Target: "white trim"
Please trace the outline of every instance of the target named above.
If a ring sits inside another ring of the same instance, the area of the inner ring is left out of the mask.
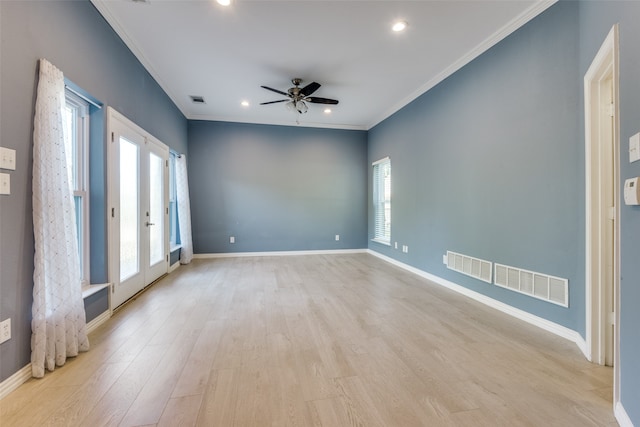
[[[618,401],[614,407],[614,415],[620,427],[634,427],[633,423],[620,402]]]
[[[30,363],[15,373],[10,377],[3,381],[0,385],[0,400],[2,399],[18,388],[32,377],[32,368]]]
[[[28,364],[6,379],[0,384],[0,400],[2,399],[18,388],[32,377],[32,369],[31,364]],[[111,316],[110,310],[109,309],[88,323],[87,324],[87,333],[90,333],[108,320]]]
[[[187,118],[190,120],[202,120],[232,123],[253,124],[260,124],[278,126],[317,128],[349,130],[369,130],[368,126],[353,124],[342,124],[311,122],[305,122],[304,120],[300,120],[300,115],[292,116],[293,118],[289,120],[264,120],[256,119],[248,121],[246,117],[242,116],[224,116],[200,114],[190,114]],[[299,122],[294,121],[297,118]]]
[[[594,304],[599,303],[601,291],[598,279],[591,269],[593,253],[591,242],[594,231],[591,206],[592,179],[592,147],[596,132],[594,128],[597,124],[592,123],[593,108],[592,93],[593,87],[602,76],[608,74],[609,67],[613,66],[611,72],[613,83],[614,101],[613,148],[613,164],[614,228],[614,264],[613,269],[614,303],[614,315],[613,384],[613,394],[614,412],[620,405],[620,294],[620,204],[619,195],[620,191],[619,142],[620,138],[619,109],[619,29],[617,23],[610,30],[584,76],[585,116],[585,274],[585,313],[587,358],[596,363],[604,363],[604,350],[600,341],[600,310]]]
[[[377,238],[372,238],[371,241],[376,243],[388,246],[391,246],[391,244],[390,240],[385,240]]]
[[[228,258],[241,257],[258,257],[281,256],[293,256],[316,255],[352,254],[363,253],[367,253],[368,249],[342,249],[340,250],[314,250],[292,251],[281,251],[259,252],[248,252],[226,253],[214,253],[194,254],[194,258],[199,259]]]
[[[381,163],[385,162],[390,161],[390,157],[388,156],[387,156],[380,159],[373,162],[372,161],[372,166],[374,166]]]
[[[111,318],[111,310],[107,310],[92,320],[88,323],[87,324],[87,333],[91,333],[92,332]]]
[[[163,185],[165,189],[163,200],[166,209],[169,205],[169,199],[168,186],[169,182],[168,163],[170,150],[167,145],[119,112],[111,106],[107,106],[106,113],[107,143],[107,191],[108,209],[111,213],[108,217],[108,278],[112,284],[109,306],[112,311],[114,305],[118,306],[160,277],[168,273],[170,256],[169,247],[169,232],[168,209],[165,210],[163,222],[165,240],[163,249],[164,255],[162,261],[149,266],[148,249],[143,249],[144,233],[141,233],[140,248],[140,265],[137,273],[123,281],[120,280],[119,263],[120,259],[119,250],[120,240],[119,215],[113,215],[114,209],[117,213],[120,207],[119,192],[119,146],[118,142],[120,135],[124,134],[137,145],[140,155],[140,180],[144,176],[148,162],[142,160],[142,156],[151,153],[161,158],[165,163],[163,174]],[[141,202],[148,199],[145,195],[145,188],[141,180],[139,196]]]
[[[548,1],[538,1],[518,16],[490,36],[428,81],[408,96],[388,109],[375,120],[367,125],[365,129],[369,130],[404,107],[417,98],[428,91],[478,57],[505,38],[557,2],[557,0],[552,0]]]
[[[256,121],[249,123],[340,129],[369,130],[435,86],[479,56],[548,8],[557,2],[557,0],[544,0],[535,2],[527,9],[464,55],[448,67],[427,82],[411,94],[381,114],[378,118],[367,124],[335,124],[313,123],[281,121],[277,123]],[[143,66],[157,82],[188,120],[211,120],[227,122],[238,122],[247,123],[246,119],[240,116],[234,117],[226,117],[211,115],[188,114],[184,98],[172,92],[167,84],[161,79],[160,75],[119,21],[111,11],[108,5],[109,0],[90,0],[93,5],[111,26],[129,49],[133,53]]]
[[[82,287],[82,295],[83,299],[85,299],[105,288],[111,287],[111,283],[105,283],[103,284],[87,285]]]
[[[180,262],[178,261],[171,265],[170,265],[168,273],[171,273],[180,267]]]
[[[545,330],[575,343],[584,354],[586,346],[584,340],[578,332],[509,305],[442,278],[406,264],[369,249],[368,253],[390,263],[430,281],[466,296],[497,310]]]

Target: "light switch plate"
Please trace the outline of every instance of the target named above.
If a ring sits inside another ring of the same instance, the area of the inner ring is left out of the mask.
[[[9,195],[10,193],[10,175],[6,173],[0,173],[0,195]]]
[[[634,162],[640,159],[640,133],[638,133],[629,138],[629,163]]]
[[[16,168],[16,150],[7,148],[3,147],[0,147],[0,169],[15,170]]]

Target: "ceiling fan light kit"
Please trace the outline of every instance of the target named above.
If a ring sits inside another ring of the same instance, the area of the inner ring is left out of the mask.
[[[260,105],[265,105],[277,103],[286,102],[285,106],[288,110],[302,114],[306,113],[308,109],[307,103],[324,104],[334,105],[338,104],[338,100],[310,96],[322,86],[316,82],[312,82],[302,88],[299,87],[303,80],[299,78],[295,78],[291,80],[295,87],[290,88],[285,92],[265,86],[260,86],[263,88],[287,97],[287,99],[278,100],[260,103]]]

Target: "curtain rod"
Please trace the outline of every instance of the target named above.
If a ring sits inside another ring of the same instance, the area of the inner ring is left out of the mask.
[[[178,153],[178,152],[172,149],[169,149],[170,153],[174,154],[176,157],[180,158],[184,155],[182,153]]]
[[[74,88],[67,84],[65,84],[65,88],[76,95],[80,97],[84,100],[96,107],[100,109],[103,107],[102,105],[86,96],[87,95],[83,94],[76,90]]]

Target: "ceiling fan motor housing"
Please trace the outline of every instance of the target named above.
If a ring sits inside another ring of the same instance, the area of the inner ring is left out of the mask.
[[[325,98],[313,97],[309,95],[313,94],[321,86],[318,82],[312,82],[301,89],[299,86],[303,80],[299,78],[295,78],[291,80],[295,87],[290,88],[285,92],[266,86],[260,86],[263,88],[289,97],[289,99],[285,99],[261,103],[261,105],[274,104],[274,103],[287,102],[287,108],[300,114],[306,113],[308,109],[306,102],[321,104],[338,104],[337,100]]]

